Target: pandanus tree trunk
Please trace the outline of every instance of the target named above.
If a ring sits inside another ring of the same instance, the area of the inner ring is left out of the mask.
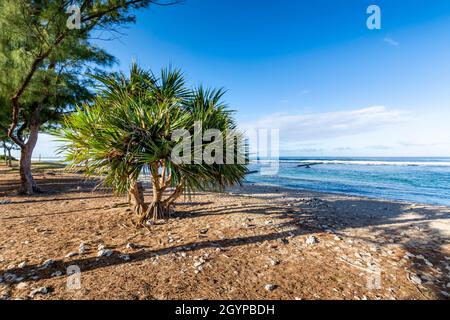
[[[129,197],[132,207],[133,212],[139,216],[143,214],[147,211],[148,207],[145,203],[144,196],[144,190],[143,186],[141,182],[135,182],[133,186],[131,188],[129,193]]]
[[[164,193],[168,187],[170,183],[171,179],[170,174],[167,178],[164,165],[163,165],[161,174],[159,174],[159,166],[152,165],[150,169],[152,180],[152,185],[153,197],[152,201],[148,206],[145,211],[139,214],[139,219],[138,224],[144,225],[147,221],[152,220],[166,220],[170,218],[171,208],[174,202],[180,197],[183,192],[184,188],[182,184],[179,184],[171,195],[165,199],[163,199]]]
[[[152,201],[145,212],[140,215],[139,222],[141,225],[150,220],[156,220],[169,219],[170,213],[170,209],[167,205],[162,199],[163,198],[163,194],[166,188],[164,178],[161,178],[158,171],[158,166],[152,165],[151,164],[150,171],[152,179],[152,185],[153,197]]]

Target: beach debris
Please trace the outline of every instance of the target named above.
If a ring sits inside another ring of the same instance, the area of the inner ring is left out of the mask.
[[[55,262],[51,259],[48,259],[44,261],[42,265],[42,268],[47,268],[53,265],[54,263]]]
[[[56,271],[52,273],[51,276],[52,277],[58,277],[62,276],[63,273],[60,271]]]
[[[28,283],[25,282],[21,282],[16,285],[16,289],[20,290],[24,290],[24,289],[28,288]]]
[[[26,267],[26,261],[22,261],[24,262],[19,263],[18,268],[22,268]]]
[[[276,289],[277,287],[277,285],[273,284],[266,284],[265,286],[265,290],[268,291],[272,291]]]
[[[446,287],[449,288],[450,288],[450,282],[448,283],[447,283]]]
[[[97,252],[97,257],[110,257],[113,253],[113,251],[109,249],[102,249]]]
[[[314,236],[308,236],[306,239],[306,244],[311,245],[317,244],[318,242],[317,238]]]
[[[336,235],[335,237],[334,235],[334,240],[336,241],[340,241],[343,239],[341,237]]]
[[[40,287],[40,288],[32,290],[29,295],[32,298],[39,294],[45,295],[49,293],[50,292],[50,288],[48,287]]]
[[[209,230],[208,228],[203,228],[199,230],[199,233],[203,235],[207,233]]]
[[[86,245],[83,243],[82,242],[79,246],[79,254],[82,255],[86,252]]]
[[[413,283],[417,285],[421,285],[422,283],[422,279],[418,276],[415,274],[410,274],[409,276],[409,280]]]
[[[186,252],[181,252],[180,256],[181,254],[181,257],[186,258],[187,256]]]
[[[0,284],[4,282],[4,279],[1,275],[0,278]]]
[[[106,247],[104,244],[99,244],[97,248],[98,251],[101,251],[107,248]]]
[[[8,265],[6,269],[9,270],[15,269],[15,265],[13,264],[9,264],[11,265]]]
[[[79,254],[76,252],[71,252],[69,253],[64,257],[67,258],[71,258]]]

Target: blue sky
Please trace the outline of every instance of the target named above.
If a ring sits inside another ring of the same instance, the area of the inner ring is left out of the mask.
[[[340,1],[322,0],[294,1],[258,0],[186,0],[184,4],[170,7],[153,7],[137,14],[137,23],[121,30],[122,35],[103,33],[102,38],[120,37],[111,41],[94,41],[118,58],[120,64],[114,68],[126,71],[133,58],[143,66],[157,70],[169,64],[183,69],[191,85],[201,84],[229,89],[225,99],[236,112],[241,128],[280,128],[281,155],[316,156],[450,156],[450,1],[446,0],[389,0],[350,0]],[[370,30],[366,27],[367,7],[373,3],[381,7],[382,30]],[[53,146],[45,136],[34,154],[51,155]]]

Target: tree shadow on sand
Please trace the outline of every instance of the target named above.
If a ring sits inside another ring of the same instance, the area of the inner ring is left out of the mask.
[[[122,260],[119,256],[121,252],[115,251],[111,257],[92,257],[56,260],[53,267],[43,269],[36,265],[31,265],[21,268],[0,271],[0,275],[6,272],[25,277],[24,281],[32,281],[33,274],[42,279],[49,279],[56,270],[66,270],[69,265],[77,265],[84,272],[112,266],[122,265],[132,262],[144,261],[153,257],[184,251],[194,251],[210,248],[223,248],[241,246],[275,240],[288,241],[294,238],[324,231],[337,235],[344,234],[348,238],[363,240],[371,244],[381,246],[392,244],[398,245],[410,254],[408,268],[420,279],[421,284],[416,286],[420,292],[421,285],[432,291],[436,297],[447,299],[450,292],[447,284],[450,280],[449,276],[448,235],[435,226],[443,222],[450,223],[450,208],[434,209],[421,206],[413,206],[403,203],[394,203],[390,201],[376,201],[369,199],[351,198],[345,199],[323,194],[319,199],[297,192],[283,190],[284,197],[269,194],[266,198],[262,193],[260,198],[273,201],[264,203],[260,205],[237,203],[221,206],[216,206],[212,209],[201,209],[196,211],[182,210],[176,215],[176,219],[194,219],[198,217],[225,215],[232,213],[244,213],[283,219],[277,228],[286,231],[272,232],[260,235],[213,240],[196,241],[158,249],[146,249],[129,254],[130,262]],[[347,231],[368,228],[371,232],[365,235],[348,235]],[[354,207],[365,209],[356,213]],[[188,206],[186,202],[178,205]]]

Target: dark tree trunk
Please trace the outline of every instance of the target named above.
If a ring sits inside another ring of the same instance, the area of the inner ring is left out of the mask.
[[[4,150],[4,154],[5,166],[8,166],[7,150],[7,149],[5,145],[3,147]]]
[[[40,188],[38,187],[33,178],[31,168],[31,162],[32,154],[37,142],[38,137],[39,125],[36,121],[32,121],[30,125],[30,132],[29,137],[27,142],[21,149],[21,155],[19,165],[20,176],[21,182],[19,190],[20,194],[30,195],[36,192],[41,192]]]
[[[8,153],[7,161],[7,165],[8,167],[12,167],[12,162],[11,149],[7,149]]]

